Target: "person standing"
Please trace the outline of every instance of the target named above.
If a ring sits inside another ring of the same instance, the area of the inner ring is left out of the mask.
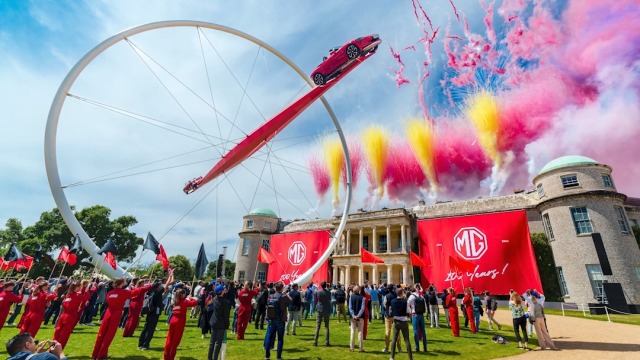
[[[17,281],[12,293],[16,295],[22,294],[24,296],[21,302],[15,303],[13,314],[7,319],[7,325],[13,326],[15,320],[21,312],[23,305],[30,296],[32,283],[32,280],[27,280],[23,282]],[[0,327],[1,328],[3,324]]]
[[[534,295],[531,299],[533,305],[531,310],[534,326],[538,340],[540,346],[542,350],[549,349],[557,350],[549,334],[544,320],[544,311],[542,306]]]
[[[150,350],[150,342],[154,335],[159,317],[163,309],[162,299],[164,290],[160,282],[154,282],[151,289],[145,293],[143,303],[147,302],[149,307],[145,316],[145,323],[142,331],[140,334],[138,344],[138,348],[142,350]]]
[[[473,334],[477,333],[477,329],[474,316],[473,303],[473,296],[471,288],[466,288],[464,291],[465,295],[463,298],[462,303],[465,309],[465,313],[469,322],[471,326],[471,331]]]
[[[276,335],[278,340],[277,350],[277,359],[281,359],[284,342],[284,336],[285,324],[287,317],[287,308],[291,301],[291,298],[287,295],[282,293],[284,287],[283,283],[279,282],[275,286],[275,292],[269,296],[267,304],[267,314],[268,324],[264,342],[264,346],[266,354],[265,358],[270,360],[270,352],[275,343]]]
[[[439,296],[440,299],[442,304],[444,316],[447,323],[447,326],[450,327],[450,321],[448,309],[447,304],[448,289],[444,289],[443,294]]]
[[[92,354],[92,359],[107,359],[109,347],[117,331],[122,314],[125,302],[132,297],[138,295],[139,292],[147,292],[151,287],[151,285],[145,286],[131,290],[125,289],[126,283],[125,278],[117,278],[113,281],[114,289],[107,293],[106,298],[107,309],[105,313],[99,329]]]
[[[229,327],[229,319],[231,308],[231,303],[224,297],[227,293],[227,288],[223,285],[218,285],[214,290],[215,297],[213,299],[213,310],[210,317],[211,335],[208,354],[208,360],[217,360],[222,351],[223,344],[226,340],[226,332]]]
[[[68,289],[68,280],[65,278],[61,278],[58,282],[54,288],[52,289],[52,293],[56,294],[55,300],[53,300],[45,313],[44,321],[44,325],[48,325],[50,319],[52,318],[52,324],[55,324],[58,316],[60,315],[60,309],[62,302],[62,300]],[[31,335],[35,337],[35,333]]]
[[[253,281],[249,281],[244,285],[244,289],[238,292],[238,300],[240,304],[238,310],[237,328],[236,329],[237,335],[236,340],[244,340],[244,335],[249,322],[252,310],[251,301],[257,294],[259,290],[257,289],[253,289]]]
[[[85,295],[79,291],[81,284],[73,282],[68,287],[67,292],[62,301],[62,306],[63,311],[56,323],[53,340],[58,341],[61,345],[62,349],[64,349],[68,341],[70,336],[78,321],[82,304],[85,299]]]
[[[205,282],[203,281],[198,281],[198,283],[194,289],[193,290],[193,297],[198,301],[198,305],[192,309],[190,314],[190,318],[198,318],[203,306],[201,304],[200,298],[202,295],[204,288]]]
[[[363,332],[364,320],[363,318],[365,310],[365,298],[360,293],[360,288],[357,284],[353,289],[353,293],[350,297],[349,302],[349,312],[351,316],[351,326],[350,347],[350,351],[353,353],[356,331],[358,335],[359,352],[365,352],[363,345]]]
[[[318,303],[316,309],[317,314],[315,331],[314,346],[317,346],[318,342],[320,327],[323,321],[324,322],[325,332],[325,346],[330,346],[330,336],[329,323],[332,310],[331,307],[331,293],[326,282],[322,281],[319,289],[317,293]]]
[[[129,309],[129,313],[125,325],[123,333],[123,337],[133,337],[134,332],[138,325],[140,320],[140,315],[142,308],[146,292],[140,292],[130,300]],[[136,288],[143,286],[145,281],[139,279],[135,285],[135,289]]]
[[[533,313],[533,305],[532,298],[537,298],[538,303],[544,308],[545,296],[534,289],[527,289],[525,293],[521,296],[526,302],[529,314],[532,315]],[[528,328],[528,332],[529,336],[533,336],[533,324],[529,321]]]
[[[477,331],[479,331],[480,325],[480,319],[483,314],[482,303],[478,295],[476,295],[472,288],[471,293],[473,301],[473,312]]]
[[[24,319],[22,324],[20,333],[29,333],[34,337],[36,336],[42,324],[45,314],[46,304],[51,301],[57,298],[56,293],[48,293],[49,285],[46,281],[39,284],[27,303],[27,309],[24,315]]]
[[[373,284],[369,293],[371,297],[372,312],[370,315],[370,319],[373,320],[373,319],[378,320],[380,317],[380,301],[379,292],[377,288],[376,284]]]
[[[383,304],[385,320],[385,347],[382,352],[387,354],[389,351],[389,346],[391,342],[391,338],[394,324],[393,321],[393,316],[391,312],[391,301],[397,297],[397,293],[394,289],[394,285],[390,283],[387,287],[387,293],[383,300]],[[402,352],[402,342],[400,338],[397,344],[398,352]]]
[[[439,310],[438,303],[437,290],[433,284],[431,284],[428,289],[427,297],[428,299],[430,310],[430,328],[439,328]]]
[[[257,296],[257,312],[255,322],[255,329],[264,329],[264,325],[266,309],[266,305],[269,293],[268,291],[267,284],[264,280],[260,285],[259,292]]]
[[[339,285],[337,289],[335,294],[337,307],[337,320],[339,324],[340,322],[340,318],[342,314],[342,316],[344,321],[347,322],[347,315],[348,311],[346,305],[346,293],[343,286]]]
[[[459,321],[458,308],[456,298],[456,293],[453,287],[450,287],[448,293],[446,300],[446,304],[448,311],[449,318],[451,330],[454,337],[460,337],[460,326]]]
[[[413,330],[414,334],[415,349],[416,353],[420,351],[420,335],[422,336],[424,352],[427,352],[427,338],[424,317],[427,307],[425,299],[421,296],[419,292],[410,287],[409,290],[411,293],[407,301],[411,316]]]
[[[14,282],[6,282],[3,286],[3,290],[0,294],[0,330],[3,328],[11,307],[14,303],[18,303],[22,302],[24,295],[22,294],[15,294],[13,291],[15,284]]]
[[[365,291],[361,288],[361,292],[365,299],[365,309],[363,319],[364,319],[363,330],[363,339],[366,340],[367,338],[368,324],[370,317],[371,298],[370,294]]]
[[[407,312],[408,306],[407,302],[404,298],[404,291],[402,288],[398,288],[396,294],[397,294],[396,298],[391,301],[390,309],[393,317],[394,325],[393,339],[391,345],[391,360],[393,360],[395,356],[396,344],[398,341],[400,331],[405,341],[409,360],[413,360],[408,328],[408,319]]]
[[[511,291],[509,306],[512,315],[514,332],[519,345],[517,347],[525,350],[529,350],[528,345],[528,338],[526,329],[526,325],[527,319],[526,319],[521,297],[517,292]],[[523,336],[524,340],[524,346],[523,348],[522,338]],[[520,335],[520,328],[522,331],[522,337]]]
[[[494,316],[497,309],[498,304],[496,300],[490,294],[488,290],[484,292],[486,304],[486,311],[489,325],[488,329],[493,331],[492,323],[496,324],[499,330],[501,330],[501,325],[495,320]]]
[[[174,295],[174,304],[172,308],[172,316],[169,327],[165,344],[164,353],[164,360],[174,360],[176,356],[177,350],[182,338],[184,331],[188,309],[197,305],[197,300],[191,297],[187,298],[185,289],[178,289]]]
[[[298,284],[294,283],[292,286],[292,290],[289,292],[289,296],[292,300],[288,308],[288,319],[286,325],[286,334],[289,335],[291,326],[291,323],[293,323],[293,330],[292,334],[296,336],[296,324],[300,321],[302,304],[301,299],[301,295],[298,289]]]

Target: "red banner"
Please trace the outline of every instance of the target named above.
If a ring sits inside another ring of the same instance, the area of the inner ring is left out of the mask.
[[[330,235],[328,231],[322,230],[321,231],[279,234],[271,236],[270,245],[270,252],[275,258],[275,262],[269,264],[267,279],[268,282],[283,281],[286,285],[295,282],[297,278],[310,268],[318,260],[329,245]],[[328,280],[328,262],[325,262],[313,276],[312,281],[317,282]],[[306,284],[298,284],[303,287]]]
[[[440,291],[453,285],[457,292],[464,287],[473,287],[476,292],[488,290],[493,294],[509,294],[510,288],[520,292],[525,288],[535,288],[542,291],[541,282],[529,233],[526,211],[506,212],[478,215],[425,220],[418,221],[418,229],[420,241],[420,255],[430,266],[421,268],[423,283],[434,283]],[[460,265],[456,266],[451,264],[468,264],[469,262],[475,266],[472,270]]]

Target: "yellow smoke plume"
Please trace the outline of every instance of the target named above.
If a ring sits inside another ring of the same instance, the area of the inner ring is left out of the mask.
[[[417,119],[411,119],[405,124],[405,129],[409,144],[416,158],[427,178],[433,191],[437,190],[437,183],[434,164],[434,139],[433,126],[428,121]]]
[[[326,162],[333,191],[333,204],[339,204],[339,187],[341,180],[341,173],[345,165],[345,160],[342,146],[339,139],[326,139],[323,143],[323,148],[325,155]]]
[[[486,91],[481,91],[469,98],[466,102],[464,112],[474,126],[478,136],[478,141],[486,153],[498,167],[501,165],[501,157],[497,147],[497,139],[499,127],[499,105],[497,100],[493,95]]]
[[[377,187],[378,197],[382,197],[384,194],[384,177],[386,169],[389,144],[388,136],[386,132],[383,128],[376,126],[371,126],[363,132],[363,145],[365,154],[368,161],[372,176]]]

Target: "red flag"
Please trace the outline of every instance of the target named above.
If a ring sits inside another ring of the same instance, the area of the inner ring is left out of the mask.
[[[116,260],[114,256],[111,252],[106,252],[105,255],[104,262],[106,262],[111,265],[111,266],[115,271],[116,267]]]
[[[64,245],[61,249],[61,250],[57,259],[57,260],[66,262],[71,266],[75,265],[77,260],[77,259],[76,255],[71,253],[69,249],[65,246]]]
[[[260,247],[260,249],[257,260],[258,262],[271,264],[272,263],[276,262],[276,260],[273,255],[268,252],[264,247]]]
[[[361,262],[364,263],[375,263],[384,264],[383,260],[372,253],[368,251],[363,248],[361,248]]]
[[[159,245],[159,254],[156,255],[156,260],[161,262],[165,270],[168,270],[169,266],[169,261],[167,257],[166,253],[162,245]]]
[[[453,256],[449,256],[449,267],[458,271],[469,271],[471,272],[475,270],[475,265],[471,262],[467,260],[463,259],[459,257],[455,258]]]
[[[26,259],[27,260],[19,261],[20,264],[18,265],[22,267],[16,270],[19,270],[23,268],[27,268],[27,270],[30,270],[33,264],[33,257],[25,254],[24,255]]]
[[[410,253],[410,259],[412,266],[414,266],[425,267],[430,265],[421,258],[417,254],[412,251]]]
[[[0,258],[0,270],[5,271],[7,271],[11,269],[12,267],[10,263],[11,262],[5,261],[1,256]]]

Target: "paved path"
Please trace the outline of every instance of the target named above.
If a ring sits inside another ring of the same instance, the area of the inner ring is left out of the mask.
[[[521,360],[532,359],[565,359],[596,360],[613,359],[620,360],[631,359],[636,360],[640,359],[640,326],[561,316],[553,315],[547,315],[547,323],[551,337],[559,351],[542,351],[538,348],[534,351],[525,352],[521,355],[504,358]],[[510,324],[511,320],[509,311],[498,311],[496,314],[500,322]],[[511,343],[505,346],[517,346],[517,343]]]

